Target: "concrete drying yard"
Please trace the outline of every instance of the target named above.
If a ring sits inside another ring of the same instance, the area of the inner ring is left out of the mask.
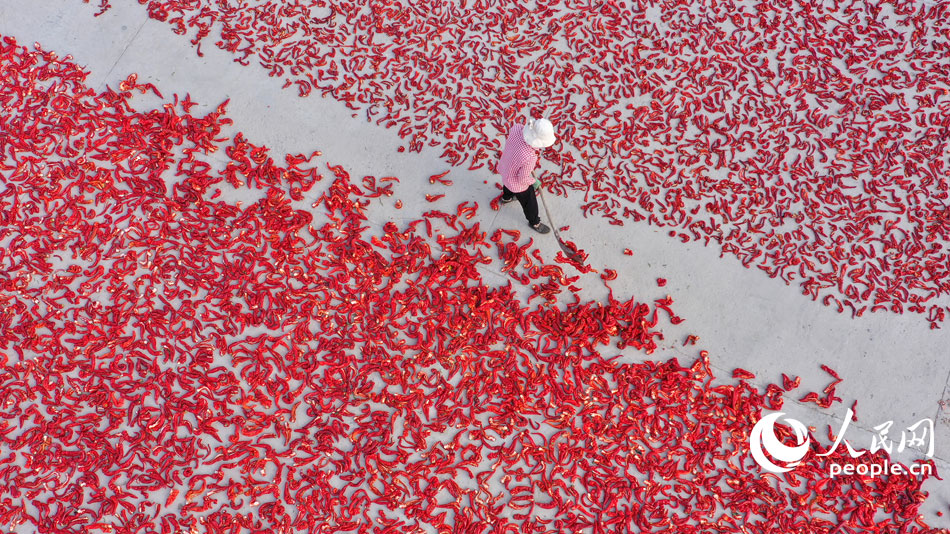
[[[788,285],[758,269],[744,267],[734,255],[722,254],[716,243],[686,242],[645,221],[611,225],[598,215],[582,216],[583,193],[569,190],[566,196],[547,195],[557,226],[570,226],[564,235],[590,254],[587,263],[600,272],[607,267],[616,270],[619,278],[611,282],[615,295],[650,303],[669,294],[682,324],[660,324],[664,338],[652,354],[634,350],[607,350],[608,356],[622,353],[621,362],[676,359],[688,366],[705,350],[718,381],[731,384],[733,369],[742,368],[756,375],[750,382],[759,387],[782,382],[782,374],[801,377],[801,388],[787,395],[783,412],[813,428],[817,438],[827,440],[827,424],[839,429],[847,408],[857,401],[858,420],[847,429],[847,439],[857,449],[868,449],[878,432],[874,427],[893,420],[888,436],[895,442],[891,460],[908,464],[924,457],[926,445],[897,452],[901,430],[927,417],[935,423],[933,459],[941,476],[950,473],[950,415],[945,408],[950,400],[950,360],[947,356],[947,325],[935,330],[917,313],[869,312],[855,318],[803,295],[797,283]],[[149,18],[146,9],[137,3],[114,0],[111,9],[95,18],[96,7],[76,0],[6,0],[0,4],[0,34],[15,38],[22,47],[36,42],[61,56],[68,54],[90,73],[85,84],[97,91],[116,87],[132,73],[138,73],[138,83],[153,83],[165,96],[187,94],[198,104],[193,114],[209,113],[228,98],[227,115],[234,123],[223,132],[232,137],[239,132],[278,155],[322,152],[321,161],[344,166],[356,180],[363,176],[395,176],[401,179],[391,199],[377,199],[365,209],[373,232],[389,221],[403,224],[434,208],[452,212],[460,202],[476,200],[480,207],[474,219],[489,235],[499,228],[520,230],[549,259],[559,251],[553,235],[539,236],[528,229],[516,204],[493,211],[488,205],[496,195],[498,178],[485,167],[472,171],[465,166],[451,167],[440,157],[440,147],[424,147],[419,153],[398,150],[405,142],[394,128],[381,127],[338,100],[315,93],[300,99],[295,88],[282,89],[283,79],[271,76],[253,63],[242,67],[230,54],[213,46],[214,34],[203,44],[200,58],[187,38],[173,34],[168,24]],[[931,493],[921,512],[930,526],[945,527],[950,496],[950,483],[930,477],[921,489]],[[832,380],[821,365],[832,367],[843,379],[835,392],[842,400],[826,410],[798,399],[808,391],[820,392]],[[596,272],[578,281],[585,299],[604,299],[607,294]],[[501,286],[509,280],[497,262],[478,267],[486,283]],[[249,189],[225,189],[222,200],[250,203],[262,197]],[[451,169],[452,186],[436,191],[424,178]],[[156,96],[136,94],[132,101],[140,110],[161,104]],[[304,209],[318,198],[324,182],[294,205]],[[430,205],[423,197],[433,191],[447,196]],[[16,532],[33,532],[28,523],[18,526]],[[683,343],[690,335],[699,337],[694,346]],[[394,209],[392,199],[402,199],[403,209]],[[932,303],[950,305],[945,294]],[[542,160],[542,170],[554,163]]]

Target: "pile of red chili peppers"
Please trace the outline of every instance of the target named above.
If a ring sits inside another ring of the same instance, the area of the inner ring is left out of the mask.
[[[208,37],[243,64],[259,64],[304,95],[314,92],[335,98],[407,138],[410,151],[438,145],[449,163],[492,168],[500,146],[496,132],[505,132],[509,122],[528,113],[549,116],[560,133],[554,160],[560,167],[550,187],[560,194],[572,189],[584,192],[584,214],[597,214],[618,225],[630,220],[669,227],[670,237],[715,243],[746,265],[801,286],[803,294],[858,316],[869,310],[922,313],[935,329],[945,317],[949,258],[945,249],[950,230],[947,206],[950,126],[950,3],[907,0],[780,1],[751,4],[716,0],[702,7],[685,0],[646,1],[537,0],[531,7],[515,0],[482,0],[440,3],[291,0],[252,2],[140,0],[152,18],[166,21],[200,48]]]
[[[363,212],[371,197],[385,192],[392,178],[354,182],[343,168],[330,165],[326,183],[314,160],[319,154],[285,156],[283,165],[239,134],[227,137],[223,105],[203,117],[190,114],[194,102],[176,96],[160,108],[140,112],[131,104],[134,94],[159,91],[130,76],[115,90],[98,93],[84,86],[85,73],[66,58],[4,38],[0,50],[0,243],[0,358],[0,524],[47,533],[312,532],[925,532],[918,510],[925,497],[918,477],[827,476],[826,461],[851,462],[841,450],[825,460],[814,457],[783,477],[760,473],[749,457],[746,439],[762,409],[778,409],[794,381],[759,392],[744,379],[733,385],[714,383],[705,351],[688,367],[675,361],[618,364],[612,346],[652,352],[661,315],[677,321],[667,297],[651,305],[609,296],[605,302],[584,301],[560,267],[544,263],[539,253],[510,230],[487,236],[472,219],[476,206],[461,204],[453,214],[433,210],[401,227],[391,221],[375,229]],[[215,199],[222,188],[234,186],[261,197],[247,206]],[[480,268],[500,266],[515,283],[493,288],[481,279]],[[308,194],[319,214],[296,206]],[[517,293],[530,292],[528,307]]]

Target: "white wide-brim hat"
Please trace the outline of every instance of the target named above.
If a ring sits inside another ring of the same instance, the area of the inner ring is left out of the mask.
[[[552,123],[548,120],[543,118],[538,120],[528,119],[527,123],[523,129],[523,137],[525,142],[530,146],[536,149],[545,148],[553,144],[556,140]]]

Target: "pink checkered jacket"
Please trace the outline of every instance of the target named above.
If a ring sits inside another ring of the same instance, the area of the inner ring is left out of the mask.
[[[504,186],[514,193],[522,192],[531,187],[535,180],[532,173],[538,161],[538,152],[524,141],[523,134],[523,125],[514,122],[510,127],[505,146],[497,167],[498,172],[502,175]]]

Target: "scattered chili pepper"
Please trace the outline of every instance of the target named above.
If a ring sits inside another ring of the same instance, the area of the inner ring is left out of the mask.
[[[733,378],[737,378],[745,380],[750,380],[755,378],[754,374],[750,372],[740,368],[734,369],[732,374]]]
[[[334,98],[408,140],[399,152],[435,145],[450,165],[492,169],[501,147],[498,137],[513,119],[543,111],[528,95],[545,94],[568,103],[545,110],[560,133],[547,187],[558,194],[574,189],[585,193],[584,215],[596,214],[619,226],[629,219],[667,228],[672,238],[718,245],[722,251],[787,283],[797,282],[806,296],[859,318],[866,310],[919,313],[936,330],[949,308],[936,300],[950,292],[947,250],[950,220],[939,170],[950,164],[944,100],[950,88],[940,66],[949,37],[940,28],[943,6],[899,5],[890,17],[891,2],[869,0],[859,8],[840,2],[818,8],[793,2],[740,13],[718,4],[699,17],[679,16],[688,6],[683,0],[664,6],[663,31],[648,18],[631,22],[635,10],[622,4],[570,5],[572,17],[550,4],[512,19],[505,2],[480,2],[477,9],[461,4],[438,8],[436,14],[404,8],[400,3],[334,2],[330,9],[317,0],[248,6],[224,3],[139,0],[151,18],[165,21],[199,48],[215,32],[215,44],[244,65],[255,64],[304,96],[316,93]],[[898,46],[891,25],[907,28],[917,46]],[[604,68],[584,69],[564,57],[591,59]],[[122,91],[153,89],[131,78],[119,86]],[[549,51],[550,28],[557,28],[559,50]],[[724,86],[743,102],[726,106]],[[732,39],[706,38],[720,34],[723,24],[731,28]],[[100,0],[98,15],[111,8],[108,0]],[[645,104],[630,103],[638,95],[649,96]],[[512,57],[533,59],[522,65],[507,59]],[[587,94],[583,105],[570,99]],[[429,177],[432,184],[450,171]],[[843,60],[835,51],[848,50]]]
[[[752,422],[782,400],[777,385],[760,392],[747,382],[717,384],[706,351],[688,366],[675,360],[623,362],[603,354],[612,344],[649,353],[656,349],[661,316],[678,323],[669,295],[650,304],[627,298],[585,299],[559,265],[550,264],[517,232],[497,232],[488,239],[468,202],[447,213],[433,210],[412,222],[369,223],[370,199],[392,185],[382,179],[356,183],[344,167],[327,165],[334,178],[322,183],[316,167],[296,156],[273,159],[268,148],[226,133],[225,104],[203,117],[189,114],[190,98],[147,111],[135,110],[136,79],[98,93],[85,86],[86,73],[66,59],[36,47],[32,52],[5,36],[0,44],[0,104],[13,110],[0,114],[4,145],[0,205],[6,235],[0,337],[7,349],[0,379],[6,418],[0,425],[0,476],[12,498],[0,501],[3,524],[42,532],[333,531],[669,531],[766,532],[836,528],[893,532],[917,530],[926,477],[892,476],[871,481],[828,475],[827,462],[849,462],[843,447],[823,461],[810,459],[780,478],[749,469],[737,436],[748,435]],[[322,18],[294,3],[236,8],[221,19],[223,44],[235,53],[258,54],[269,68],[295,57],[292,48],[239,49],[248,35],[231,24],[237,11],[273,30],[277,19],[296,16],[322,36],[344,22],[396,33],[394,5],[353,6],[343,1]],[[149,14],[182,28],[199,26],[196,45],[211,32],[210,18],[223,3],[194,14],[190,4],[149,2]],[[325,64],[309,72],[333,79],[361,67],[351,59],[313,51],[302,60]],[[261,191],[254,202],[230,203],[208,197],[221,182]],[[406,85],[447,75],[448,66],[420,58]],[[488,286],[477,266],[501,262],[512,283]],[[611,33],[584,27],[572,12],[562,19],[568,33],[590,40]],[[312,213],[293,204],[302,192],[318,187]],[[520,68],[498,59],[494,76],[515,78]],[[528,306],[517,290],[532,290],[551,305]],[[413,41],[387,48],[393,56],[410,55],[420,43]],[[171,186],[158,176],[165,168],[181,171]],[[818,401],[832,404],[839,377],[835,380]],[[720,109],[722,100],[710,96],[695,106]],[[459,7],[446,3],[427,15],[437,17]],[[725,158],[712,144],[700,157]],[[220,150],[224,169],[208,162]],[[663,128],[647,111],[639,119]],[[489,56],[494,48],[484,45],[472,52]],[[791,438],[790,430],[778,425],[779,439]],[[362,9],[379,11],[378,17],[359,17]]]
[[[443,172],[429,177],[429,183],[434,184],[438,182],[443,185],[452,185],[453,181],[444,179],[445,176],[449,174],[450,170],[448,170]]]

